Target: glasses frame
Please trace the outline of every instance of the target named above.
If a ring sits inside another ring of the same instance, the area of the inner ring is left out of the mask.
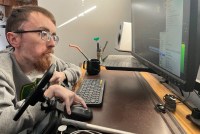
[[[45,41],[50,41],[52,38],[56,43],[57,44],[59,40],[59,37],[57,35],[53,35],[49,32],[44,30],[26,30],[28,31],[24,30],[18,30],[13,32],[14,33],[18,33],[16,34],[20,33],[18,34],[29,33],[34,33],[39,32],[40,34],[41,39]],[[46,35],[46,38],[43,37],[45,37]],[[44,35],[45,33],[45,36]]]

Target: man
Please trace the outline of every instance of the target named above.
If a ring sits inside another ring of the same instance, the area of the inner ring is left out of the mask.
[[[37,78],[41,78],[45,72],[50,66],[52,63],[56,64],[56,70],[50,80],[51,86],[45,91],[44,95],[49,98],[55,97],[59,97],[65,103],[66,107],[66,111],[70,114],[70,105],[73,103],[79,103],[83,105],[86,109],[87,107],[83,99],[71,91],[60,85],[63,81],[73,85],[77,82],[80,75],[80,68],[70,63],[66,63],[53,55],[53,50],[59,39],[56,33],[56,24],[55,20],[53,16],[50,12],[43,8],[36,6],[23,6],[13,9],[13,10],[8,18],[6,26],[6,36],[8,41],[12,48],[12,51],[2,52],[0,54],[0,133],[4,134],[11,133],[17,133],[29,127],[31,127],[46,115],[40,109],[40,103],[38,103],[34,106],[29,106],[18,120],[19,121],[13,121],[13,118],[17,111],[20,107],[27,95],[28,87],[30,87],[37,83]]]

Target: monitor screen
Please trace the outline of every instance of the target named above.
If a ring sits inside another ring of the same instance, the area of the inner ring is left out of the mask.
[[[131,10],[132,14],[132,43],[134,49],[132,53],[138,60],[153,70],[157,73],[162,76],[169,82],[176,85],[182,90],[188,92],[193,91],[198,70],[200,58],[200,43],[199,39],[200,37],[200,33],[199,27],[200,25],[198,13],[199,8],[199,4],[198,0],[132,0]]]

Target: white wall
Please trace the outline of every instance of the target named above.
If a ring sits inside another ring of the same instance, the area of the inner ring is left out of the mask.
[[[55,53],[58,57],[62,58],[65,61],[69,61],[78,65],[84,61],[85,59],[77,50],[68,46],[71,43],[79,45],[80,47],[89,58],[96,58],[96,42],[92,39],[95,37],[100,37],[100,44],[103,46],[107,40],[108,44],[103,56],[104,57],[109,54],[125,54],[121,52],[118,52],[114,49],[117,38],[120,23],[124,21],[131,22],[131,0],[56,0],[52,1],[46,0],[38,0],[38,5],[44,7],[49,10],[53,13],[55,17],[57,22],[57,27],[72,18],[79,15],[82,12],[96,5],[96,9],[73,21],[57,29],[57,33],[60,38],[59,44],[56,48]]]

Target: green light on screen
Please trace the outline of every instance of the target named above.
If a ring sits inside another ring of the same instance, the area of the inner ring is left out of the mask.
[[[181,45],[181,62],[180,66],[181,64],[180,68],[182,69],[180,69],[181,73],[184,73],[184,65],[185,51],[185,44],[183,42]]]

